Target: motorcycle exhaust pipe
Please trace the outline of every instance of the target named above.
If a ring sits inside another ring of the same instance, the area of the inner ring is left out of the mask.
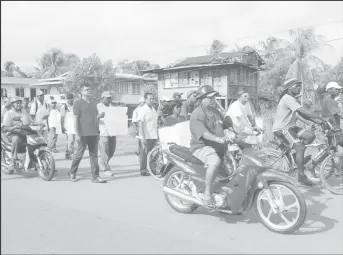
[[[200,201],[195,198],[189,196],[180,192],[165,186],[164,185],[163,190],[166,194],[174,197],[184,201],[187,202],[196,204],[202,206],[204,206],[204,204]]]

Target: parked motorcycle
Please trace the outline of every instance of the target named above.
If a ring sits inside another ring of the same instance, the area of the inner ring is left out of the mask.
[[[237,214],[248,211],[253,207],[260,222],[270,230],[278,233],[287,234],[292,233],[301,227],[306,217],[307,208],[304,198],[298,189],[296,188],[292,179],[286,176],[270,170],[270,168],[265,166],[261,152],[253,148],[245,149],[239,147],[236,141],[233,140],[227,144],[227,151],[222,161],[223,161],[213,185],[214,195],[217,210],[222,213]],[[164,183],[163,191],[168,204],[175,210],[182,213],[191,213],[200,206],[205,207],[203,200],[203,192],[205,189],[205,183],[206,167],[203,162],[193,156],[189,149],[175,144],[168,144],[168,148],[162,151],[164,158],[168,161],[163,169]]]
[[[53,157],[51,153],[47,149],[47,141],[36,131],[32,128],[35,126],[22,126],[19,131],[21,134],[25,134],[27,139],[26,143],[25,148],[18,148],[24,152],[25,150],[25,155],[24,159],[20,158],[15,164],[14,168],[10,167],[12,154],[11,153],[11,143],[7,140],[6,135],[2,132],[1,139],[1,171],[6,174],[12,174],[15,172],[19,173],[24,172],[28,172],[33,170],[38,172],[39,176],[45,181],[49,181],[53,178],[55,170],[55,162]]]

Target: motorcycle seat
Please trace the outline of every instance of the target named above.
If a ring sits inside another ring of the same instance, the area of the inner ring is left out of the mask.
[[[189,149],[189,148],[177,145],[173,145],[169,147],[170,152],[175,155],[181,158],[185,161],[192,164],[197,165],[203,165],[204,163],[200,160],[194,156],[192,154]]]

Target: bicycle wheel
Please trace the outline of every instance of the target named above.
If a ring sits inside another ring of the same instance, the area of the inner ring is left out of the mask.
[[[296,171],[291,171],[291,169],[290,164],[285,155],[283,157],[281,152],[277,150],[270,148],[265,148],[260,152],[263,152],[263,159],[266,166],[270,166],[271,169],[277,172],[282,173],[288,175],[293,178],[297,177]]]
[[[343,195],[343,157],[338,157],[333,155],[329,155],[322,163],[321,165],[319,177],[324,187],[334,194],[341,195]]]
[[[162,172],[164,165],[163,155],[161,150],[162,150],[161,146],[157,145],[148,153],[147,158],[147,169],[153,178],[160,180],[165,179],[162,177],[161,176],[163,172]]]

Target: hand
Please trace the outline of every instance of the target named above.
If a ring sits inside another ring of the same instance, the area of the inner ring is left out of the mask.
[[[105,115],[105,113],[103,112],[99,114],[99,118],[103,118]]]
[[[75,139],[76,142],[79,143],[81,142],[81,140],[80,136],[76,134]]]
[[[232,140],[230,138],[223,136],[225,137],[218,137],[216,138],[216,142],[220,144],[223,144],[227,142],[230,142]]]
[[[47,119],[49,115],[44,115],[42,118],[42,120]]]

